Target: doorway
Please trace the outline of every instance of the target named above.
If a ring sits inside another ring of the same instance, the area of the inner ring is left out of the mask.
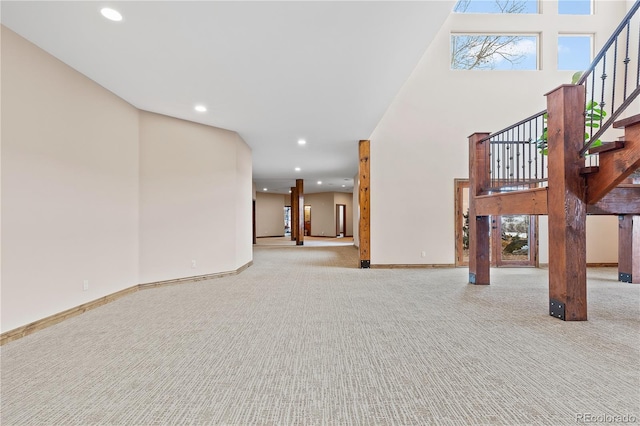
[[[307,236],[311,236],[311,206],[309,205],[305,205],[304,208],[304,235]]]
[[[346,230],[346,204],[336,204],[336,237],[340,238],[345,237],[347,233]]]
[[[490,265],[496,267],[523,266],[538,267],[538,234],[537,216],[523,215],[490,216],[491,225],[490,246]],[[469,262],[469,179],[454,179],[455,195],[454,203],[455,219],[455,266],[468,266]]]
[[[291,236],[291,206],[285,206],[284,209],[284,235],[287,236]]]
[[[454,179],[455,195],[454,201],[455,219],[455,266],[469,266],[469,218],[468,214],[469,208],[469,181],[466,179]]]
[[[534,267],[538,266],[537,245],[537,217],[528,215],[505,215],[490,217],[491,223],[491,262],[492,266],[527,266]]]

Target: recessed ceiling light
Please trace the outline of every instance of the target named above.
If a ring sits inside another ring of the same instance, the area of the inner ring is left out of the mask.
[[[318,181],[317,184],[320,185],[322,184],[322,181]]]
[[[302,139],[299,139],[298,142],[299,145],[304,145],[306,144],[306,140]]]
[[[288,191],[291,195],[292,191],[291,190]]]
[[[343,184],[342,187],[346,187],[347,186]]]
[[[263,191],[267,191],[268,189],[267,188],[263,188]]]
[[[101,14],[106,18],[112,21],[113,21],[117,22],[122,21],[123,18],[121,14],[117,11],[113,9],[104,7],[106,8],[101,8]]]
[[[299,167],[295,167],[295,171],[297,172],[301,171],[301,168]]]
[[[197,111],[200,112],[206,112],[207,110],[207,108],[203,105],[197,105],[193,108]]]

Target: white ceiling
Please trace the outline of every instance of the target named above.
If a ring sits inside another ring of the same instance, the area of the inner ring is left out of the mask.
[[[271,192],[287,193],[297,178],[304,178],[305,192],[352,190],[358,163],[357,144],[359,139],[367,139],[452,9],[455,1],[375,1],[333,2],[287,1],[283,2],[153,1],[75,1],[15,2],[2,0],[0,18],[3,24],[138,108],[209,125],[237,131],[253,150],[253,177],[259,191],[266,187]],[[118,23],[105,20],[98,11],[105,5],[119,10],[125,19]],[[197,103],[207,105],[207,113],[193,111]],[[303,148],[296,143],[301,137],[308,142]]]

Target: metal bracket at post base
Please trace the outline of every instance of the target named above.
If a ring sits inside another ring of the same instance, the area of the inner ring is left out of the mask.
[[[366,269],[370,268],[370,260],[361,260],[360,263],[360,268],[362,269]]]
[[[632,283],[632,274],[628,273],[619,273],[619,281],[622,282],[628,283]]]
[[[558,318],[564,321],[565,319],[565,304],[560,302],[553,299],[550,299],[549,306],[549,312],[550,316],[557,318]]]
[[[469,284],[476,285],[480,285],[484,286],[485,285],[489,285],[489,282],[478,282],[478,279],[476,273],[469,273],[469,281],[468,279]]]

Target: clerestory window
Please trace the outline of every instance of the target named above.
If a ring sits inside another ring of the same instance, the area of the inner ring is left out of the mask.
[[[505,13],[528,14],[534,14],[538,13],[538,0],[459,0],[454,7],[453,11],[456,13]]]
[[[452,34],[451,39],[451,69],[462,70],[538,70],[538,35],[502,34]]]

